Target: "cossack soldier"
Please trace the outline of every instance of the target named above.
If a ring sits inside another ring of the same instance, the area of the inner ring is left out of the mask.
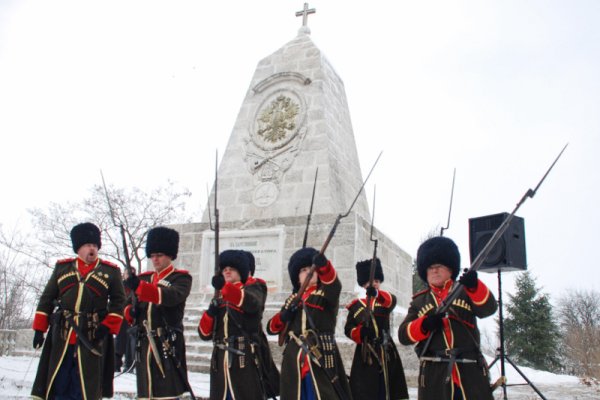
[[[212,285],[221,296],[212,300],[208,309],[203,314],[197,328],[202,340],[213,340],[214,346],[211,359],[210,378],[210,399],[258,400],[265,399],[266,395],[259,368],[260,360],[260,346],[259,331],[262,302],[255,290],[246,290],[245,285],[249,275],[249,258],[244,250],[225,250],[219,256],[219,274],[212,277]]]
[[[283,354],[280,385],[281,400],[314,399],[351,399],[350,389],[340,354],[335,339],[335,329],[341,290],[342,286],[333,265],[321,254],[316,249],[307,247],[296,251],[289,260],[288,270],[294,291],[288,298],[280,311],[269,320],[266,331],[270,334],[279,334],[286,329],[286,323],[289,329]],[[312,265],[316,265],[316,272],[311,277],[300,299],[296,300],[300,287],[308,277]]]
[[[437,307],[448,295],[454,286],[460,270],[460,254],[457,246],[451,239],[441,236],[428,239],[422,243],[417,252],[417,268],[420,278],[429,285],[426,289],[414,295],[406,317],[400,326],[398,334],[401,343],[407,345],[416,344],[416,351],[420,358],[420,366],[418,382],[418,399],[423,400],[492,400],[488,368],[480,349],[480,333],[477,327],[477,318],[483,318],[494,314],[497,308],[496,300],[485,284],[478,279],[476,271],[470,270],[462,275],[459,280],[464,288],[450,306],[446,315],[436,313]]]
[[[370,271],[372,259],[361,261],[356,264],[357,282],[360,286],[366,288],[367,296],[353,301],[347,306],[348,314],[345,326],[345,334],[357,344],[352,364],[350,379],[353,400],[392,400],[408,399],[408,395],[404,371],[400,357],[390,332],[390,313],[394,310],[397,300],[395,295],[380,289],[380,285],[385,280],[380,259],[376,258],[373,283],[369,286]]]
[[[126,300],[121,277],[121,273],[117,265],[98,258],[98,251],[101,247],[101,234],[97,225],[87,222],[73,227],[70,233],[73,250],[78,256],[58,261],[42,293],[33,322],[34,336],[33,347],[38,348],[43,345],[37,373],[32,389],[32,397],[39,399],[64,399],[78,398],[94,400],[113,396],[114,350],[113,335],[118,333],[123,319],[122,315]],[[47,330],[48,334],[44,341],[44,334]]]
[[[172,263],[178,256],[179,234],[176,230],[165,227],[156,227],[148,231],[146,246],[146,255],[151,260],[154,270],[145,272],[139,275],[130,274],[125,281],[125,285],[134,292],[137,299],[136,304],[129,304],[125,310],[125,316],[129,322],[137,327],[137,340],[136,351],[139,362],[136,366],[137,386],[138,399],[165,399],[178,398],[188,391],[189,383],[187,373],[183,319],[186,301],[191,289],[192,279],[188,271],[175,268]]]

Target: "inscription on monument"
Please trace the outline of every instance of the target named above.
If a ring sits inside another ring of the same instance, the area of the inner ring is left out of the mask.
[[[231,249],[241,249],[254,253],[256,267],[255,276],[266,281],[269,292],[277,292],[281,286],[283,269],[287,270],[283,265],[283,253],[285,234],[283,225],[274,228],[253,230],[221,231],[219,237],[219,243],[220,251]],[[202,238],[201,287],[211,292],[210,282],[214,272],[214,231],[205,231]]]

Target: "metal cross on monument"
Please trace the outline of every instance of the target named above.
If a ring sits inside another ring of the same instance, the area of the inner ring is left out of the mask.
[[[307,26],[307,19],[309,14],[313,14],[316,13],[316,9],[313,8],[311,9],[308,8],[308,3],[304,3],[304,7],[302,11],[298,11],[294,14],[298,17],[303,15],[303,21],[302,26],[305,27]]]

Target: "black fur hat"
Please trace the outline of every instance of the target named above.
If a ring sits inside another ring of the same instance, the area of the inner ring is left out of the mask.
[[[308,266],[312,266],[312,262],[313,258],[318,252],[317,250],[311,247],[306,247],[298,250],[291,256],[288,265],[288,270],[291,281],[295,292],[299,291],[300,286],[299,279],[299,275],[300,269]]]
[[[361,287],[366,284],[369,280],[370,269],[372,261],[372,258],[367,260],[361,261],[356,264],[357,282]],[[376,258],[376,262],[374,274],[374,278],[382,282],[384,281],[384,276],[381,263],[379,258]]]
[[[451,269],[452,273],[452,280],[456,279],[460,271],[460,255],[459,250],[455,243],[449,238],[441,236],[437,236],[426,240],[426,241],[421,244],[417,252],[417,267],[418,273],[422,280],[427,283],[427,268],[434,264],[441,264]]]
[[[149,230],[146,242],[146,254],[149,258],[151,254],[162,253],[168,256],[173,260],[177,258],[179,242],[179,234],[176,230],[165,227],[157,227]]]
[[[236,269],[240,275],[242,283],[245,283],[248,277],[250,269],[250,265],[249,258],[246,251],[240,250],[226,250],[221,252],[219,256],[219,268],[221,272],[225,267],[231,267]]]
[[[74,226],[70,232],[70,235],[74,252],[77,253],[78,249],[82,246],[86,244],[96,244],[100,250],[101,246],[101,236],[100,229],[94,224],[89,222],[85,222]]]
[[[255,258],[253,254],[249,251],[244,251],[246,254],[248,258],[249,262],[249,272],[250,276],[254,276],[255,270]]]

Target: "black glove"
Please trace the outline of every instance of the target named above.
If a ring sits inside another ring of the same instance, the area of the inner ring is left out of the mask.
[[[370,286],[366,288],[366,294],[368,297],[375,298],[378,296],[378,291],[372,286]]]
[[[130,289],[135,292],[140,284],[140,280],[137,275],[131,274],[130,275],[124,282],[124,285]]]
[[[211,283],[214,289],[216,290],[220,290],[224,287],[225,283],[225,280],[223,276],[219,274],[212,277]]]
[[[43,345],[44,341],[44,333],[41,331],[35,330],[33,341],[33,348],[36,349],[40,348]]]
[[[206,312],[207,312],[208,315],[213,318],[217,316],[219,312],[219,305],[218,300],[214,299],[212,300],[211,300],[210,304]]]
[[[365,338],[370,339],[375,339],[376,337],[375,331],[370,327],[362,326],[360,332],[360,336],[362,341],[364,342],[365,340]]]
[[[473,289],[477,288],[478,284],[478,275],[476,270],[467,270],[466,268],[464,273],[463,273],[459,279],[459,283],[461,283],[465,288],[469,289]]]
[[[427,332],[433,332],[441,328],[442,326],[442,322],[443,314],[438,314],[437,313],[426,316],[421,325],[422,329]]]
[[[95,331],[94,336],[95,340],[98,342],[102,341],[109,333],[109,329],[106,325],[102,324],[99,324]]]
[[[318,269],[322,268],[326,266],[328,261],[324,254],[318,253],[313,257],[312,262],[317,268]]]

